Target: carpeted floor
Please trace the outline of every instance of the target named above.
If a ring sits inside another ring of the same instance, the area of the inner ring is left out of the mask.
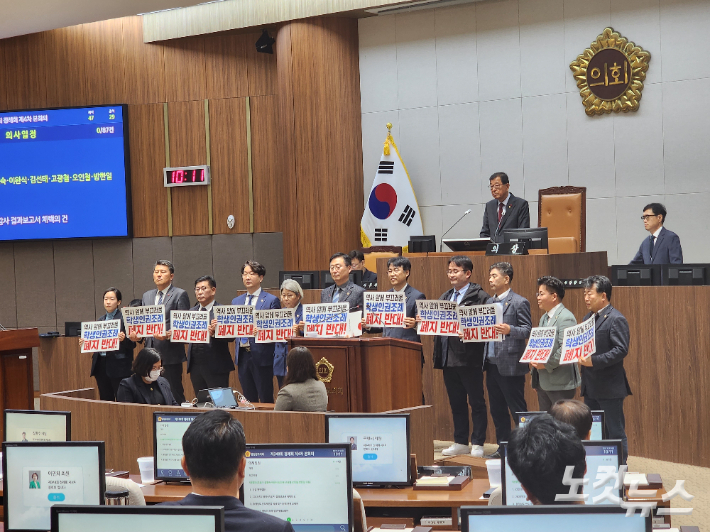
[[[678,464],[645,458],[630,456],[628,460],[629,472],[635,472],[656,473],[661,475],[666,490],[670,491],[675,485],[676,480],[685,480],[685,488],[687,492],[696,497],[691,501],[686,501],[678,496],[672,499],[671,508],[693,508],[692,514],[685,516],[672,516],[672,528],[691,525],[707,528],[710,521],[710,468],[706,468],[682,464]],[[442,458],[441,451],[453,442],[434,440],[435,459]],[[497,447],[493,444],[486,444],[484,448],[486,455],[494,452]]]

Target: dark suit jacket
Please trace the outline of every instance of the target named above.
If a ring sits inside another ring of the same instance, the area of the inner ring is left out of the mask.
[[[515,197],[512,193],[509,193],[509,200],[499,226],[498,221],[498,200],[493,199],[486,203],[483,218],[483,224],[480,233],[480,237],[488,237],[495,242],[503,242],[502,233],[503,229],[530,228],[530,218],[528,202],[522,198]]]
[[[275,376],[285,376],[287,371],[286,360],[288,349],[288,342],[276,342],[274,351],[273,372]],[[297,324],[301,321],[303,321],[303,306],[300,302],[295,309],[295,323]]]
[[[591,356],[593,367],[581,366],[582,383],[581,388],[581,395],[596,399],[619,399],[631,394],[623,363],[623,359],[627,356],[630,337],[628,322],[624,316],[616,309],[609,305],[600,316],[595,325],[595,330],[596,353]],[[588,313],[582,320],[586,321],[592,313]]]
[[[679,238],[677,234],[664,228],[662,228],[654,246],[652,257],[651,254],[651,243],[650,236],[643,240],[637,253],[629,264],[683,264],[683,259],[682,250]]]
[[[186,359],[184,343],[172,343],[169,339],[162,341],[151,337],[145,338],[145,346],[157,349],[160,353],[163,365],[176,364],[182,364]],[[190,306],[190,302],[187,292],[172,285],[163,298],[163,304],[165,307],[166,331],[171,329],[170,315],[170,311],[175,310],[189,310]],[[142,301],[142,306],[151,306],[155,305],[155,300],[158,289],[152,289],[143,294]]]
[[[252,358],[257,365],[262,366],[273,366],[275,343],[256,344],[254,338],[250,336],[249,341]],[[280,309],[280,302],[278,298],[266,292],[262,288],[255,306],[255,310]],[[232,305],[247,305],[247,292],[237,297],[232,300]],[[237,338],[235,348],[235,361],[238,365],[239,349],[239,338]]]
[[[235,366],[229,348],[229,343],[234,341],[234,338],[224,339],[220,339],[209,336],[210,344],[199,344],[209,348],[203,354],[206,365],[209,371],[215,373],[228,373],[235,370]],[[191,370],[192,358],[191,353],[193,344],[188,344],[187,351],[187,371],[189,374]],[[199,311],[202,306],[198,303],[196,306],[191,308],[192,311]],[[211,308],[209,315],[210,324],[214,318],[214,313]],[[220,303],[215,302],[213,308]]]
[[[434,341],[433,362],[433,368],[440,369],[446,367],[469,366],[476,366],[482,369],[485,342],[474,342],[464,343],[460,341],[459,337],[447,336],[436,336]],[[479,284],[471,283],[459,306],[468,306],[485,304],[489,297]],[[451,288],[441,296],[440,300],[450,301],[455,288]],[[451,352],[449,352],[449,346],[451,346]]]
[[[371,271],[364,267],[363,271],[362,282],[365,283],[377,283],[377,275],[375,272]]]
[[[133,359],[133,354],[136,343],[130,340],[127,336],[122,343],[120,342],[118,351],[111,351],[106,353],[106,373],[108,377],[113,379],[124,378],[130,376],[132,372],[131,368]],[[95,376],[95,368],[100,356],[99,352],[94,352],[92,358],[91,372],[90,376]],[[119,308],[114,319],[120,320],[120,331],[125,334],[125,327],[121,311]],[[107,318],[105,314],[96,321],[103,321]]]
[[[119,385],[117,396],[117,402],[144,404],[151,404],[150,397],[146,391],[141,378],[135,374],[130,377],[123,379]],[[160,376],[156,382],[164,398],[166,405],[179,406],[174,398],[168,380]]]
[[[170,506],[217,506],[224,507],[225,532],[294,532],[291,524],[278,518],[245,507],[238,498],[226,496],[202,496],[191,493],[180,501],[163,503],[159,505]]]
[[[519,376],[527,374],[529,370],[528,364],[520,364],[519,360],[524,352],[532,326],[531,319],[530,305],[527,299],[510,290],[505,299],[501,303],[503,307],[503,323],[510,325],[511,330],[509,335],[505,335],[502,342],[493,342],[496,364],[501,376]],[[493,303],[493,297],[487,303]]]
[[[412,328],[402,328],[384,327],[382,336],[385,337],[397,338],[421,343],[420,337],[417,333],[416,327]],[[415,318],[417,313],[416,300],[424,300],[426,299],[425,295],[410,285],[407,285],[404,291],[406,298],[406,317]],[[388,291],[393,292],[393,288]]]
[[[350,304],[350,311],[363,311],[363,295],[365,291],[362,287],[355,285],[352,281],[348,280],[346,284],[342,287],[343,291],[338,302],[340,303],[347,302]],[[332,303],[333,296],[337,286],[335,284],[322,290],[321,295],[321,303]]]

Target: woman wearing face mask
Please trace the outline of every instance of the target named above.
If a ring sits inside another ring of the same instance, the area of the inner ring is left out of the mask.
[[[117,402],[178,406],[173,396],[167,379],[160,376],[162,372],[162,364],[159,352],[152,348],[144,348],[137,355],[132,365],[133,375],[121,381],[117,395]]]

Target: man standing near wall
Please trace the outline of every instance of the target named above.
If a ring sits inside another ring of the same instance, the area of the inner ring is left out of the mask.
[[[480,237],[489,237],[494,242],[503,242],[502,232],[506,229],[530,228],[530,218],[528,202],[509,193],[510,184],[508,176],[503,172],[496,172],[489,179],[491,193],[494,199],[486,203],[483,218],[483,223],[480,233]]]

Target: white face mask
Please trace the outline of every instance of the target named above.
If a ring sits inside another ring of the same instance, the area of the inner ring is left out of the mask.
[[[160,369],[156,370],[151,370],[148,377],[145,378],[151,382],[156,382],[161,373]]]

